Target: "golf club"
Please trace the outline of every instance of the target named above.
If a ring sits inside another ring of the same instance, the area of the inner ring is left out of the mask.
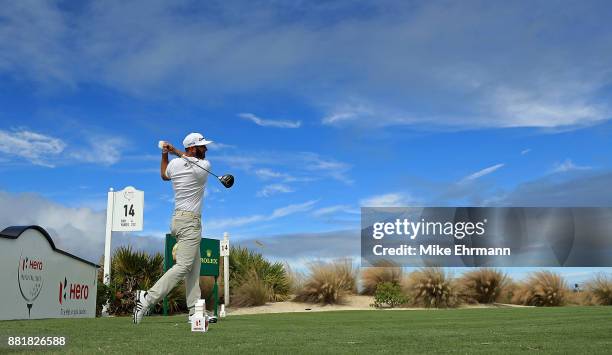
[[[231,188],[232,187],[234,183],[234,179],[233,175],[229,174],[225,174],[220,177],[209,170],[199,165],[195,162],[193,162],[186,158],[185,156],[177,154],[175,151],[171,153],[198,167],[201,169],[206,171],[217,178],[223,185],[223,186],[227,188]],[[158,146],[162,150],[164,145],[165,141],[159,141]]]

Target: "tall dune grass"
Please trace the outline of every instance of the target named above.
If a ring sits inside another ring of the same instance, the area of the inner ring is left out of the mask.
[[[595,275],[595,277],[587,283],[587,290],[593,297],[594,303],[601,305],[612,305],[612,276],[601,273]]]
[[[283,301],[288,299],[290,290],[290,282],[283,264],[279,262],[271,262],[264,258],[262,254],[242,247],[231,247],[230,252],[229,264],[230,278],[230,289],[237,291],[242,284],[252,279],[252,274],[257,273],[257,279],[262,281],[270,291],[268,301]],[[254,287],[257,283],[251,283],[247,287]]]
[[[488,304],[498,302],[501,298],[509,283],[509,279],[505,273],[499,270],[491,268],[480,268],[464,273],[458,281],[461,289],[461,296],[466,302]]]
[[[447,273],[444,269],[437,267],[424,267],[410,273],[404,282],[403,289],[412,304],[429,308],[446,308],[455,307],[460,304],[458,286],[453,278],[451,273]]]
[[[308,268],[308,274],[301,289],[296,293],[295,301],[304,302],[328,304],[334,304],[343,303],[347,295],[352,293],[356,293],[356,272],[350,259],[343,259],[330,262],[319,261],[310,264]]]
[[[524,281],[520,283],[512,299],[512,303],[533,306],[561,306],[565,304],[567,300],[568,287],[565,281],[559,274],[548,271],[539,271],[533,273]]]
[[[399,285],[402,277],[402,268],[390,261],[380,261],[373,267],[361,268],[361,286],[362,288],[360,293],[364,295],[374,295],[378,285],[386,282]]]
[[[294,269],[286,261],[284,264],[284,268],[286,272],[290,287],[289,286],[289,293],[296,295],[295,294],[304,287],[305,279],[306,277],[304,273]]]
[[[272,288],[262,279],[256,271],[252,270],[247,275],[249,276],[235,289],[231,298],[231,305],[239,307],[247,307],[264,305],[270,299],[273,292]]]

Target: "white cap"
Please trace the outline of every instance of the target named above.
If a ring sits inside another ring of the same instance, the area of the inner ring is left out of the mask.
[[[201,146],[206,145],[213,142],[214,141],[209,141],[204,138],[201,134],[197,133],[191,133],[187,135],[183,141],[183,144],[185,148],[196,146]]]

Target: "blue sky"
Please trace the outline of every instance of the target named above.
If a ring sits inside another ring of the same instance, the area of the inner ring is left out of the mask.
[[[167,228],[173,206],[171,185],[160,180],[158,140],[165,139],[178,145],[186,134],[195,130],[218,143],[207,154],[216,174],[233,173],[237,183],[230,191],[210,180],[203,213],[205,235],[217,237],[227,230],[235,241],[259,248],[272,258],[303,260],[310,258],[356,255],[360,205],[479,206],[608,206],[612,205],[611,111],[612,84],[612,28],[609,2],[502,2],[342,1],[320,2],[194,2],[190,1],[52,2],[21,1],[5,4],[0,11],[0,195],[3,207],[2,226],[27,223],[40,224],[55,232],[63,247],[96,260],[101,251],[106,191],[132,185],[145,191],[145,230],[137,235],[117,235],[115,241],[155,250]],[[308,241],[322,241],[305,255],[289,255],[283,245]]]

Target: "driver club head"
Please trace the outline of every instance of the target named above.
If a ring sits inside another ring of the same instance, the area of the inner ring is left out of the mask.
[[[233,186],[234,182],[234,178],[231,174],[227,174],[220,177],[219,176],[219,181],[227,188],[229,188]]]

